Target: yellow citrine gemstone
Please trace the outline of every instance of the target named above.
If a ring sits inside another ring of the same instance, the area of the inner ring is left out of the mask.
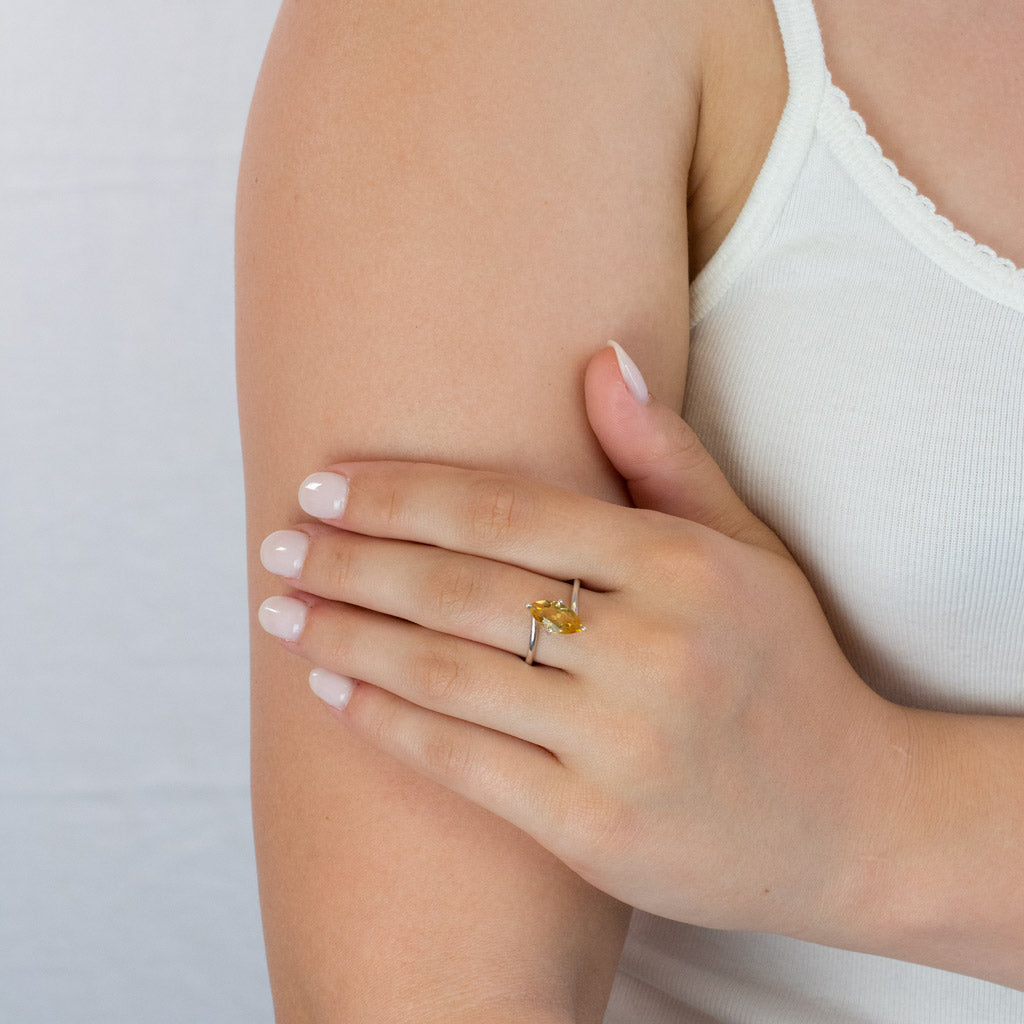
[[[561,601],[539,600],[527,606],[535,620],[550,633],[556,633],[569,634],[583,631],[585,629],[578,615],[567,605]]]

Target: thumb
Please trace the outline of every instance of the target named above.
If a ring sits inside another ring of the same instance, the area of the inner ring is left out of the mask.
[[[738,540],[788,555],[784,546],[774,533],[746,507],[695,434],[676,412],[650,398],[638,368],[617,343],[612,342],[592,357],[585,373],[585,398],[589,422],[608,459],[626,482],[635,505],[693,521]]]

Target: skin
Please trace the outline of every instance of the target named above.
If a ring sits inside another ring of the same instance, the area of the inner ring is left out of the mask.
[[[1019,56],[1024,46],[1024,8],[1015,0],[939,0],[926,5],[873,0],[852,4],[837,0],[815,0],[832,79],[845,91],[885,153],[899,169],[954,224],[1020,267],[1024,265],[1024,192],[1020,186],[1020,169],[1024,162],[1024,135],[1019,112],[1024,101],[1024,74]]]
[[[344,463],[331,468],[349,482],[345,514],[299,528],[307,543],[302,567],[291,574],[304,627],[287,647],[312,662],[359,680],[338,718],[347,730],[520,827],[591,883],[623,901],[662,916],[712,927],[764,931],[906,959],[1024,988],[1020,857],[1015,844],[995,841],[1024,825],[1017,759],[1024,737],[1020,719],[915,712],[882,700],[859,679],[840,651],[808,583],[773,533],[746,510],[680,419],[661,408],[637,438],[647,451],[663,451],[658,470],[674,515],[627,509],[516,477],[414,463]],[[522,661],[523,618],[509,613],[539,594],[558,594],[573,571],[585,580],[579,603],[590,633],[543,641],[541,668]],[[608,367],[595,366],[590,398],[600,420]],[[537,522],[572,522],[571,541],[536,530]],[[614,460],[628,478],[640,470],[620,455]]]
[[[289,646],[308,660],[361,680],[342,717],[359,736],[522,828],[591,883],[632,905],[665,916],[716,927],[765,929],[792,914],[791,930],[802,931],[815,913],[840,916],[846,909],[831,890],[862,829],[857,798],[899,737],[897,718],[846,666],[807,582],[768,531],[752,546],[679,518],[643,513],[513,477],[405,462],[345,463],[331,468],[350,482],[344,517],[325,520],[339,530],[302,526],[309,548],[296,584],[305,594],[291,606],[272,601],[267,608],[306,612],[304,630]],[[522,662],[525,614],[509,614],[537,595],[560,594],[573,570],[585,581],[581,599],[589,630],[570,639],[541,638],[541,669]],[[844,770],[822,771],[834,759]]]
[[[687,337],[687,172],[696,143],[705,30],[703,5],[425,4],[327,3],[285,3],[257,86],[240,177],[238,225],[238,366],[254,611],[277,585],[255,558],[262,537],[295,516],[294,487],[305,474],[343,457],[429,460],[524,473],[623,505],[628,496],[587,427],[580,388],[583,369],[595,345],[612,336],[626,340],[664,400],[681,403]],[[254,823],[268,961],[280,1021],[600,1021],[627,926],[630,909],[589,885],[524,833],[354,737],[345,744],[308,691],[301,663],[262,634],[253,621],[252,730]]]
[[[726,234],[757,173],[785,96],[785,71],[767,4],[633,5],[634,16],[557,4],[450,16],[447,7],[286,2],[254,102],[239,191],[239,368],[254,606],[278,587],[254,558],[263,536],[295,520],[296,480],[341,458],[445,462],[532,477],[613,503],[645,503],[705,523],[715,533],[730,520],[752,528],[736,508],[688,491],[681,475],[667,488],[645,445],[668,433],[605,433],[603,453],[587,425],[580,395],[584,366],[603,338],[619,337],[642,365],[654,395],[672,409],[680,406],[686,354],[685,285]],[[253,630],[254,811],[269,962],[279,1020],[600,1021],[629,911],[576,873],[615,891],[622,858],[592,859],[559,847],[576,872],[536,840],[388,754],[383,733],[342,727],[306,693],[300,658]],[[842,929],[812,919],[801,900],[783,930],[1019,984],[1020,908],[990,879],[1020,875],[1011,850],[977,872],[994,821],[1020,832],[1004,808],[1022,803],[1011,778],[1021,743],[1016,723],[913,716],[914,727],[862,771],[887,781],[900,815],[857,826],[874,844],[872,885],[859,878],[849,850],[829,851],[848,883],[824,905],[842,909]],[[907,725],[847,680],[864,722]],[[706,920],[744,919],[767,902],[752,896],[749,906],[685,908]],[[915,787],[892,768],[891,751],[913,751]],[[941,860],[934,839],[964,834],[959,861]],[[978,215],[975,237],[994,242],[1000,221]],[[898,918],[892,894],[910,891],[915,914]],[[959,83],[980,107],[989,99],[976,77]],[[965,786],[949,803],[946,766]],[[985,890],[964,890],[964,877],[988,878]],[[828,3],[821,12],[827,45],[833,41]],[[655,880],[641,902],[667,898]],[[453,394],[459,402],[423,402],[423,396]],[[537,423],[558,445],[537,445]],[[761,554],[778,572],[784,556]],[[606,800],[629,807],[613,786]],[[501,109],[500,126],[479,114]],[[846,779],[853,799],[864,780]],[[857,82],[841,83],[857,99]]]

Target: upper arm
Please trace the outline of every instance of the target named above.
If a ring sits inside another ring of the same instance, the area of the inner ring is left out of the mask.
[[[296,520],[295,487],[306,474],[339,459],[412,458],[520,472],[621,501],[624,493],[589,433],[582,405],[581,370],[590,354],[612,336],[631,350],[659,399],[681,402],[687,344],[686,181],[696,122],[698,64],[683,3],[583,5],[567,0],[509,3],[285,1],[257,88],[240,179],[238,229],[238,367],[251,552],[265,535]],[[518,831],[358,744],[306,692],[306,667],[253,629],[253,787],[261,890],[275,1000],[285,1021],[497,1019],[499,1009],[599,1021],[627,918],[623,908],[594,891]],[[253,555],[253,607],[279,587]]]

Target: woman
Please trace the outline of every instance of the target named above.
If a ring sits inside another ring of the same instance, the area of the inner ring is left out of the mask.
[[[254,629],[254,805],[268,956],[280,1021],[809,1021],[1024,1020],[1024,892],[1021,881],[1024,613],[1021,553],[1024,401],[1024,233],[1017,63],[1024,17],[1014,3],[931,5],[923,25],[908,4],[666,2],[622,6],[285,3],[256,94],[241,177],[239,221],[239,364],[255,601],[268,634]],[[885,160],[825,70],[829,67],[898,167],[973,241],[939,216]],[[681,409],[743,501],[668,410]]]

